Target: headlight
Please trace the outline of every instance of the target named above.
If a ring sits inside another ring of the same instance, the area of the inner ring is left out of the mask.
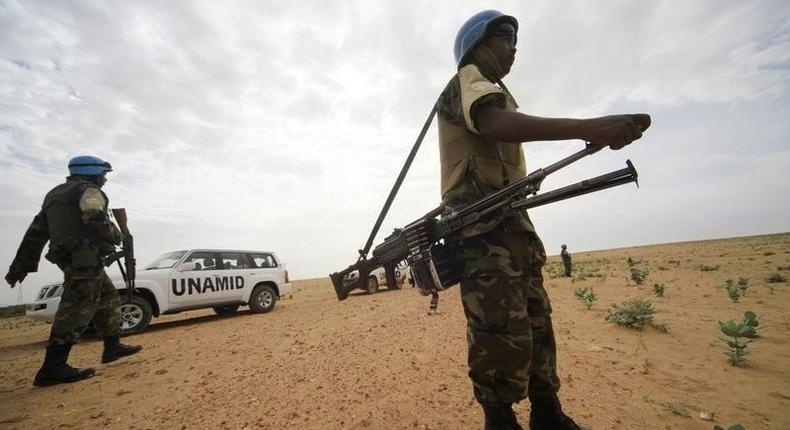
[[[56,285],[52,287],[51,287],[48,293],[47,294],[47,298],[50,298],[59,297],[62,295],[63,289],[62,285]]]
[[[37,296],[38,301],[39,300],[43,299],[50,288],[50,286],[44,286],[46,287],[42,287]]]

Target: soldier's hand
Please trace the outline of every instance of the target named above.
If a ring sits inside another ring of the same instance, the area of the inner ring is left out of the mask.
[[[598,146],[608,146],[612,149],[616,150],[620,149],[638,139],[641,138],[642,134],[651,124],[651,117],[647,114],[628,114],[626,115],[614,115],[584,120],[582,133],[582,137],[593,145]]]
[[[10,271],[6,274],[5,279],[12,289],[18,281],[21,284],[27,275],[27,272]]]

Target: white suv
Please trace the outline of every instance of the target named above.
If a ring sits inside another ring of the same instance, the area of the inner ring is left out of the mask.
[[[112,279],[121,296],[121,333],[126,334],[140,332],[148,326],[152,317],[195,309],[212,307],[217,314],[233,313],[242,305],[248,305],[253,313],[271,312],[278,298],[291,292],[291,286],[286,268],[273,251],[216,250],[212,249],[194,249],[165,253],[136,274],[135,292],[130,301],[123,279]],[[52,322],[63,290],[59,284],[43,286],[34,302],[27,305],[27,316]]]

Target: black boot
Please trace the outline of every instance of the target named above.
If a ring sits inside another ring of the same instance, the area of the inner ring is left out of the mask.
[[[80,369],[71,367],[66,363],[72,346],[72,344],[58,345],[53,344],[47,347],[45,355],[44,361],[33,382],[34,386],[41,387],[49,386],[62,383],[69,383],[88,378],[94,375],[95,371],[93,368]]]
[[[485,415],[485,430],[524,430],[518,423],[511,404],[481,404]]]
[[[120,343],[120,337],[116,335],[114,336],[110,336],[104,337],[104,348],[101,363],[107,363],[112,362],[126,356],[132,355],[142,350],[142,346],[136,345],[125,345]]]
[[[532,403],[529,422],[530,430],[589,430],[578,425],[569,417],[563,413],[560,402],[556,396],[552,396],[544,399],[531,399]]]

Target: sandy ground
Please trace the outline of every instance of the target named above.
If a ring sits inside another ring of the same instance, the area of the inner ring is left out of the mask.
[[[10,429],[66,428],[179,429],[482,429],[482,413],[475,403],[466,373],[465,322],[456,287],[443,293],[438,315],[427,315],[427,300],[409,288],[370,295],[358,294],[338,303],[328,279],[295,281],[295,295],[280,301],[272,313],[254,316],[245,311],[224,318],[208,310],[158,318],[148,331],[125,340],[144,345],[142,353],[109,365],[100,365],[101,342],[88,338],[72,351],[72,364],[97,367],[96,377],[80,383],[37,389],[30,384],[41,360],[49,326],[22,318],[0,320],[0,427]],[[568,413],[595,429],[712,429],[714,425],[743,424],[748,429],[790,430],[790,284],[766,282],[773,273],[790,277],[790,234],[757,237],[651,246],[574,254],[577,271],[574,279],[554,277],[559,265],[555,256],[546,271],[546,284],[553,301],[563,401]],[[726,360],[717,320],[740,319],[747,309],[761,315],[760,337],[750,344],[745,367],[733,367]],[[606,308],[628,296],[652,299],[658,311],[656,319],[669,325],[668,334],[647,326],[642,332],[605,322]],[[725,279],[749,278],[747,295],[734,304],[726,295]],[[643,287],[628,281],[628,256],[650,273]],[[600,298],[589,311],[573,294],[574,287],[593,287]],[[655,297],[651,285],[658,282],[666,285],[665,297]],[[523,424],[528,416],[528,402],[515,406]],[[700,412],[712,413],[714,422],[700,419]]]

